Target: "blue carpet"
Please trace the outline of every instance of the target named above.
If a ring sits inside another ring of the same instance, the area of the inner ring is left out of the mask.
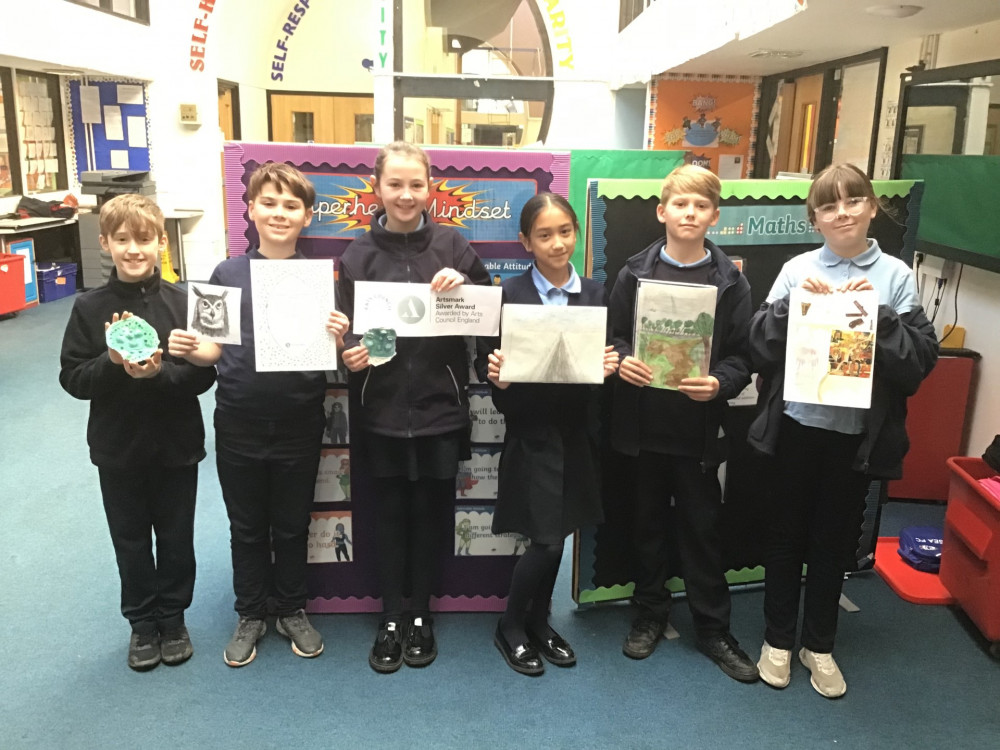
[[[496,615],[456,614],[437,617],[440,657],[431,667],[384,676],[371,672],[366,660],[377,619],[375,615],[325,615],[312,618],[326,640],[326,652],[315,660],[298,659],[272,627],[260,644],[257,661],[239,671],[225,667],[221,655],[234,626],[227,522],[211,458],[201,465],[196,535],[199,570],[194,603],[187,616],[196,655],[185,665],[138,674],[125,667],[128,626],[118,613],[118,579],[100,499],[96,470],[88,461],[85,439],[87,405],[62,393],[57,381],[59,344],[73,298],[41,306],[0,323],[0,422],[3,438],[0,466],[0,614],[0,749],[47,748],[569,748],[1000,748],[1000,665],[988,656],[982,638],[957,609],[913,605],[900,599],[873,573],[849,579],[844,590],[862,611],[842,614],[836,656],[850,687],[844,699],[829,702],[811,690],[806,669],[795,663],[791,685],[784,691],[733,682],[695,650],[687,606],[679,602],[673,622],[682,637],[662,642],[652,657],[639,663],[623,657],[620,646],[629,626],[629,608],[614,604],[578,610],[571,600],[567,553],[553,605],[553,624],[577,649],[580,664],[572,669],[551,668],[539,679],[524,678],[508,669],[491,643]],[[756,587],[733,593],[733,632],[755,658],[762,638],[762,592]],[[903,524],[941,522],[941,506],[890,503],[883,514],[882,535],[895,535]],[[213,406],[210,394],[202,399],[207,423]]]

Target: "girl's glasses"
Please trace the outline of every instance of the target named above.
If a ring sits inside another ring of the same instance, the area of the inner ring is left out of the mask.
[[[857,216],[865,210],[868,201],[867,197],[850,197],[836,203],[825,204],[816,208],[814,213],[819,220],[825,222],[831,222],[835,220],[839,214],[842,207],[845,214],[852,217]]]

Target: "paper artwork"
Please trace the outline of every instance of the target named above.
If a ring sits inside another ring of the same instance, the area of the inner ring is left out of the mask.
[[[497,492],[498,482],[499,462],[501,453],[501,447],[473,447],[471,451],[471,458],[467,461],[460,461],[456,478],[456,495],[460,498],[495,500]]]
[[[361,342],[368,350],[370,363],[374,366],[379,366],[392,360],[396,353],[396,343],[397,335],[394,329],[388,328],[370,328],[363,334]]]
[[[241,344],[241,302],[242,290],[237,287],[229,287],[193,282],[189,284],[187,305],[189,325],[189,330],[199,335],[201,339],[222,344]]]
[[[326,417],[326,424],[323,440],[324,444],[335,445],[349,445],[349,401],[347,388],[334,388],[327,390],[324,402],[324,410]]]
[[[603,362],[606,338],[607,312],[605,307],[592,307],[506,304],[503,308],[503,318],[500,350],[503,355],[499,378],[505,382],[601,384],[604,379]]]
[[[455,556],[511,556],[523,554],[531,541],[526,537],[514,533],[494,534],[491,529],[493,516],[493,508],[486,506],[457,506],[455,510]]]
[[[307,551],[307,564],[352,562],[354,549],[352,523],[352,515],[350,511],[331,511],[310,513],[311,519],[308,532]]]
[[[505,419],[503,414],[497,410],[492,400],[490,387],[486,385],[471,385],[468,389],[471,423],[471,442],[476,443],[502,443],[505,435]]]
[[[350,478],[350,457],[349,450],[344,448],[322,450],[315,485],[314,502],[323,503],[351,502]]]
[[[637,290],[635,323],[634,356],[653,369],[651,387],[677,390],[684,379],[694,377],[705,377],[709,373],[715,316],[716,286],[685,284],[640,279]]]
[[[398,337],[440,336],[457,335],[480,336],[497,335],[499,326],[502,291],[498,288],[464,284],[446,292],[432,293],[429,284],[417,284],[358,281],[355,286],[355,317],[352,328],[357,332],[364,332],[374,328],[393,329]]]
[[[138,316],[132,316],[113,322],[106,332],[106,341],[109,348],[119,353],[123,359],[132,362],[139,362],[147,359],[160,348],[158,335],[151,325]]]
[[[797,287],[790,292],[785,372],[784,400],[788,401],[859,408],[870,408],[878,303],[878,294],[876,290],[815,294]]]
[[[256,365],[257,372],[337,370],[336,338],[326,330],[325,325],[331,311],[335,309],[332,260],[291,259],[287,260],[250,260]]]

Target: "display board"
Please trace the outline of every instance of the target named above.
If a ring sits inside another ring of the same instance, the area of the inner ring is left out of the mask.
[[[996,242],[1000,232],[1000,213],[994,210],[984,210],[1000,181],[1000,156],[956,155],[903,155],[901,172],[902,178],[924,180],[926,192],[918,237],[922,249],[933,255],[950,259],[1000,273],[1000,245]]]
[[[121,80],[91,80],[85,83],[75,80],[69,81],[70,118],[72,129],[72,142],[75,156],[77,181],[84,171],[117,169],[139,171],[150,171],[150,162],[145,84],[140,82]]]
[[[359,612],[380,610],[375,531],[377,523],[373,483],[363,446],[351,437],[350,413],[355,408],[342,371],[328,374],[329,387],[325,406],[327,422],[310,528],[308,582],[310,612]],[[434,220],[453,227],[471,242],[496,283],[529,267],[530,258],[517,238],[521,206],[540,190],[567,194],[570,154],[563,152],[542,152],[427,149],[433,170],[429,207]],[[499,456],[504,434],[503,417],[494,409],[487,385],[472,385],[469,390],[472,424],[473,459],[460,465],[453,505],[441,509],[442,546],[441,551],[441,586],[432,598],[432,610],[503,610],[514,564],[525,548],[524,540],[511,535],[494,536],[490,529],[495,498]],[[371,178],[378,149],[372,147],[233,143],[225,145],[227,213],[231,255],[242,254],[258,240],[246,210],[246,185],[256,166],[271,160],[292,163],[314,183],[317,195],[312,222],[301,235],[299,246],[308,257],[339,259],[350,242],[366,231],[377,206]],[[470,382],[477,383],[471,367],[475,344],[470,341]]]
[[[708,236],[730,256],[739,259],[750,286],[754,310],[763,302],[785,260],[822,244],[822,237],[809,226],[805,205],[809,181],[723,181],[719,221]],[[721,522],[728,581],[735,584],[763,580],[763,546],[766,523],[764,504],[771,469],[769,460],[752,453],[745,439],[755,412],[755,396],[743,396],[730,407],[724,427],[730,443],[730,456],[721,473],[725,501]],[[580,529],[574,548],[573,595],[578,604],[626,598],[631,595],[630,547],[632,458],[614,452],[606,442],[603,448],[603,492],[605,521],[600,527]],[[664,228],[655,216],[660,194],[660,180],[592,180],[588,184],[589,248],[595,279],[601,271],[609,290],[626,260],[663,235]],[[886,253],[911,258],[916,242],[922,184],[908,180],[875,182],[875,191],[889,212],[878,214],[869,231]],[[885,495],[884,482],[872,482],[857,551],[858,568],[869,568],[873,562],[880,500]],[[681,563],[675,554],[670,560],[671,590],[683,590]]]

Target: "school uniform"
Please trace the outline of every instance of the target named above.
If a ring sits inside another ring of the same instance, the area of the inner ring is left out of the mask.
[[[493,402],[504,415],[507,430],[500,460],[498,490],[492,528],[494,533],[516,533],[542,544],[561,544],[566,536],[582,526],[599,523],[603,518],[601,502],[598,445],[598,387],[584,384],[537,384],[515,383],[504,389],[492,387]],[[565,292],[548,285],[546,303],[576,306],[606,307],[607,293],[603,285],[590,279],[578,277],[573,271],[577,283],[573,291]],[[534,266],[526,272],[502,282],[504,304],[543,305],[538,272]],[[477,367],[484,381],[486,371],[486,356],[480,356]]]
[[[714,285],[718,287],[709,374],[719,379],[719,392],[711,402],[697,402],[677,391],[633,386],[620,378],[616,379],[612,420],[612,446],[619,452],[636,457],[632,535],[635,588],[633,599],[641,618],[667,623],[672,598],[665,586],[668,575],[667,525],[673,496],[678,548],[689,606],[700,638],[729,633],[730,597],[723,564],[719,523],[722,495],[717,473],[719,464],[725,460],[728,444],[722,429],[728,399],[736,396],[751,382],[746,331],[752,313],[749,284],[729,258],[712,241],[705,240],[706,255],[700,261],[684,266],[667,256],[665,237],[628,259],[613,288],[608,309],[616,348],[622,359],[633,354],[636,291],[639,278]]]
[[[219,361],[215,411],[216,459],[219,479],[230,522],[235,608],[241,616],[260,619],[271,613],[286,617],[305,607],[308,529],[326,417],[323,407],[326,387],[325,372],[257,372],[256,366],[250,261],[268,260],[254,247],[245,254],[222,261],[212,274],[211,284],[241,288],[241,345],[224,345]],[[297,251],[291,259],[301,259],[305,256]]]
[[[795,257],[784,265],[767,298],[751,323],[750,338],[752,363],[762,378],[757,415],[748,433],[749,444],[777,461],[767,513],[770,536],[765,557],[765,639],[773,648],[792,650],[796,639],[803,562],[808,565],[801,645],[815,653],[831,653],[834,645],[843,573],[851,567],[850,559],[860,533],[866,494],[871,478],[899,479],[909,445],[905,431],[906,402],[937,362],[938,347],[934,330],[918,301],[912,272],[901,260],[883,254],[876,241],[869,239],[867,250],[854,258],[842,258],[825,246]],[[871,407],[864,409],[786,402],[783,398],[789,292],[810,277],[825,278],[835,286],[853,279],[866,277],[879,295]]]
[[[214,368],[198,367],[163,352],[160,372],[152,378],[134,378],[109,359],[104,323],[127,310],[151,324],[163,344],[173,329],[186,327],[187,293],[162,281],[158,271],[140,282],[123,282],[113,269],[107,284],[76,297],[65,332],[61,350],[59,383],[72,396],[90,401],[87,435],[91,461],[98,467],[104,506],[121,578],[121,610],[136,632],[166,631],[183,624],[184,612],[191,603],[195,578],[193,531],[198,464],[204,457],[204,428],[197,396],[209,389],[215,380]]]

